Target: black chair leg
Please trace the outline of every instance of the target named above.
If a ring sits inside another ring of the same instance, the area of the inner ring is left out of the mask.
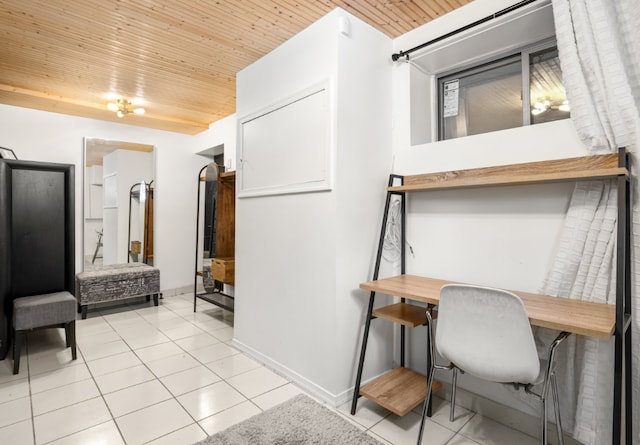
[[[24,331],[15,331],[14,338],[14,348],[13,352],[14,364],[13,373],[14,375],[19,373],[20,360],[22,344],[24,341],[25,335]]]

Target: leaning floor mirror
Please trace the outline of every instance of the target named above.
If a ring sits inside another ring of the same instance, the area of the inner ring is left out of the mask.
[[[90,270],[96,266],[137,262],[153,265],[154,178],[155,174],[154,147],[150,145],[86,137],[84,141],[84,197],[83,242],[84,270]]]

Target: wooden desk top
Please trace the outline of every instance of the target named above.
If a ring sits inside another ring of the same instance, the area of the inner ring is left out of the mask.
[[[522,299],[532,325],[588,336],[606,339],[613,335],[615,326],[615,305],[582,301],[545,295],[528,293],[517,291],[511,291]],[[439,303],[440,289],[446,284],[453,284],[455,282],[412,275],[400,275],[392,277],[364,283],[360,285],[362,289],[436,305]]]

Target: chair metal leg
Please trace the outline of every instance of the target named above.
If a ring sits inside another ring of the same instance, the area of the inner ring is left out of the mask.
[[[422,412],[421,420],[417,442],[417,445],[421,445],[424,430],[425,422],[429,408],[431,400],[432,386],[434,378],[434,373],[435,369],[432,365],[431,367],[428,378],[427,386],[427,390],[424,404]]]
[[[548,424],[547,420],[548,414],[548,407],[547,403],[548,389],[549,386],[547,382],[551,375],[552,374],[548,373],[545,379],[540,396],[541,406],[540,426],[541,428],[541,445],[547,445],[548,441]]]
[[[558,445],[564,445],[564,438],[561,420],[559,402],[559,397],[558,393],[556,377],[555,373],[552,373],[550,377],[552,386],[555,416],[558,439]]]
[[[450,412],[450,416],[449,418],[450,422],[454,422],[455,416],[454,412],[455,410],[456,391],[457,385],[457,373],[458,369],[454,367],[452,370],[453,372],[452,378],[451,401]]]
[[[547,421],[547,408],[546,399],[543,398],[542,401],[541,425],[541,444],[543,445],[547,445],[547,439],[548,433],[547,426],[548,428]]]
[[[547,398],[549,394],[549,385],[553,385],[554,406],[558,430],[559,445],[563,445],[562,429],[560,419],[557,386],[554,369],[555,363],[555,356],[556,348],[571,334],[567,332],[561,332],[552,343],[549,349],[549,353],[545,375],[545,379],[542,388],[541,394],[538,396],[542,402],[541,429],[541,444],[546,445],[548,438],[548,424],[547,420],[548,412]],[[525,388],[529,393],[536,395],[535,393],[529,391]]]

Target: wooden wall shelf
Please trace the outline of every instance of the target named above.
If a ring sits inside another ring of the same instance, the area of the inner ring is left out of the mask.
[[[459,170],[404,176],[404,185],[387,187],[389,191],[404,192],[426,190],[439,190],[459,188],[473,188],[485,186],[520,185],[540,183],[552,183],[582,180],[590,180],[611,178],[623,175],[628,176],[628,169],[618,166],[618,154],[611,154],[516,164],[463,170]]]
[[[427,387],[427,378],[423,375],[404,367],[397,367],[362,386],[360,389],[360,394],[399,416],[403,416],[424,401]],[[433,385],[434,392],[443,385],[436,381]]]
[[[401,324],[408,327],[415,327],[425,325],[427,321],[426,316],[427,308],[420,306],[404,303],[398,303],[372,310],[373,311],[373,316],[389,320],[393,322]]]

